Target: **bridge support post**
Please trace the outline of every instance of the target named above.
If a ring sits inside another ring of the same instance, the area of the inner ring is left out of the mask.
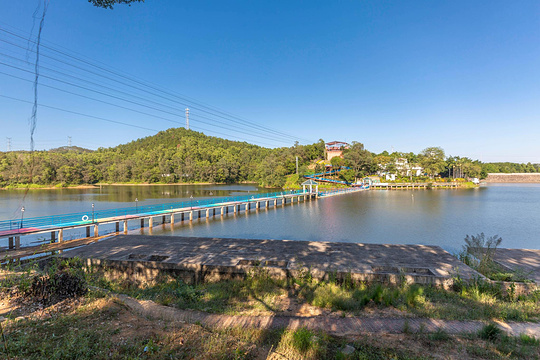
[[[153,217],[149,217],[148,224],[149,229],[152,229],[153,227]]]
[[[260,208],[260,203],[258,200],[256,203],[256,209],[259,210]]]
[[[140,228],[144,228],[144,218],[141,218],[140,221]]]
[[[267,199],[265,202],[265,207],[267,210],[269,206],[269,202]]]
[[[56,233],[55,231],[51,231],[51,243],[54,243],[56,240]]]
[[[170,221],[171,225],[173,225],[175,221],[175,214],[173,213],[171,213],[170,217]]]
[[[201,210],[198,210],[198,213],[197,218],[200,219],[201,217]]]
[[[208,209],[206,209],[206,219],[209,219],[210,210]]]
[[[125,220],[123,222],[123,227],[124,233],[127,233],[128,231],[128,222],[129,221]]]
[[[286,199],[284,196],[282,199],[282,207],[284,207],[286,203]]]
[[[97,224],[95,224],[94,227],[94,237],[100,236],[99,235],[99,228],[98,230],[99,225]]]
[[[121,231],[120,230],[120,223],[118,222],[115,223],[116,231],[117,232]]]
[[[9,243],[8,247],[9,249],[13,249],[14,247],[14,239],[13,237],[9,237]]]
[[[276,207],[277,205],[277,199],[274,199],[274,205],[272,206]]]
[[[214,218],[216,214],[216,210],[215,206],[212,210],[212,215]]]
[[[58,232],[58,241],[59,243],[63,242],[63,229],[60,229]]]
[[[20,249],[20,236],[16,236],[15,239],[15,249]]]
[[[90,226],[86,226],[86,237],[90,237]]]
[[[166,215],[163,215],[162,218],[162,224],[165,224],[166,222]]]
[[[181,221],[183,222],[185,219],[185,214],[183,211],[181,214]]]
[[[190,211],[189,216],[189,221],[192,222],[193,221],[193,217],[194,211]]]
[[[222,218],[224,215],[225,207],[221,207],[221,211],[220,214]]]
[[[234,214],[238,213],[237,212],[237,206],[235,203],[234,208]]]

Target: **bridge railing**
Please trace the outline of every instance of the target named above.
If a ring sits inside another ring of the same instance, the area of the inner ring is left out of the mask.
[[[276,192],[222,197],[196,200],[187,200],[179,202],[121,208],[93,211],[81,212],[65,214],[19,219],[6,220],[0,221],[0,232],[25,228],[46,228],[62,226],[79,225],[90,224],[112,218],[135,216],[133,217],[162,213],[173,209],[210,207],[232,202],[243,202],[265,198],[279,197],[284,195],[301,194],[304,190],[291,190]]]

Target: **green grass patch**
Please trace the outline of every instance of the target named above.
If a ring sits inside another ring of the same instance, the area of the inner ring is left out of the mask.
[[[148,299],[167,306],[172,306],[184,309],[190,309],[217,313],[236,314],[249,311],[276,311],[276,303],[281,295],[286,294],[286,286],[284,281],[276,280],[269,276],[264,268],[257,268],[243,280],[234,280],[196,285],[188,285],[179,279],[171,278],[161,278],[153,284],[140,285],[130,281],[108,281],[103,275],[89,274],[89,281],[92,285],[118,293],[122,293],[138,299]]]
[[[392,308],[418,316],[451,320],[485,320],[498,319],[508,321],[537,321],[540,317],[540,292],[510,298],[496,285],[480,280],[468,284],[460,283],[455,290],[446,290],[429,286],[422,286],[417,284],[396,286],[384,284],[356,284],[346,281],[342,283],[331,281],[318,282],[313,280],[307,270],[305,276],[287,281],[273,279],[264,267],[257,267],[244,279],[194,285],[188,285],[178,279],[164,279],[152,285],[140,285],[127,281],[107,281],[104,276],[93,274],[89,277],[89,283],[96,286],[137,298],[153,300],[161,304],[186,309],[191,309],[217,313],[235,314],[246,313],[273,313],[285,310],[280,304],[283,299],[288,297],[299,303],[306,303],[316,307],[360,315],[367,308]]]

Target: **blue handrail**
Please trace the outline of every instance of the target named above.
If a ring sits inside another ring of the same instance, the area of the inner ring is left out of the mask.
[[[227,203],[242,202],[264,198],[276,198],[286,195],[299,194],[303,193],[303,190],[291,190],[278,192],[214,198],[198,200],[192,200],[170,203],[103,210],[83,212],[46,216],[21,219],[6,220],[0,221],[0,231],[6,231],[15,230],[23,228],[45,228],[63,226],[91,224],[109,218],[127,216],[136,216],[158,214],[166,212],[173,209],[192,208],[196,209],[215,206]]]

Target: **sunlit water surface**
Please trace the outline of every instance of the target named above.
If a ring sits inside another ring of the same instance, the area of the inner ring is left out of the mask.
[[[152,234],[164,235],[324,241],[336,241],[366,243],[412,244],[438,245],[452,252],[460,250],[465,235],[483,232],[487,235],[499,234],[503,239],[502,247],[540,249],[540,184],[492,184],[476,189],[393,191],[367,191],[281,207],[251,211],[249,215],[242,213],[235,215],[231,212],[228,216],[197,220],[192,223],[177,223],[172,230],[170,224],[154,226]],[[25,216],[37,216],[86,211],[95,203],[97,209],[105,209],[134,206],[135,197],[143,205],[187,200],[192,196],[196,199],[211,197],[274,191],[244,184],[240,185],[140,186],[105,186],[100,189],[79,189],[15,191],[0,191],[0,220],[20,217],[20,206],[25,205]],[[130,226],[135,234],[149,232],[148,227],[141,231],[137,229],[137,225],[134,221]],[[34,243],[45,236],[26,237],[28,243]],[[79,237],[84,231],[71,232],[70,237]],[[109,227],[106,231],[112,231],[114,227]]]

